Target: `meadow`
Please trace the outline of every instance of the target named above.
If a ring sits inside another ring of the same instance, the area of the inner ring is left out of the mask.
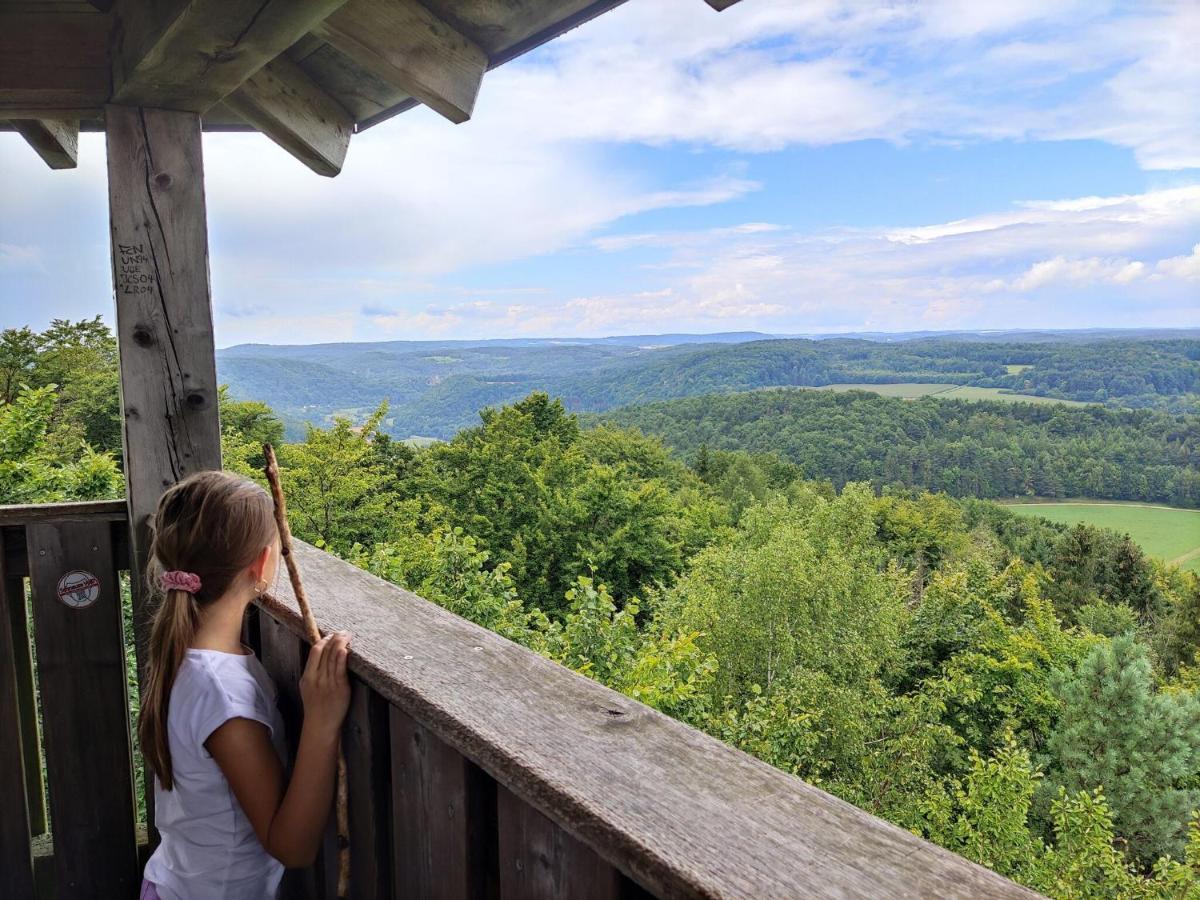
[[[1059,404],[1075,406],[1087,406],[1084,402],[1018,393],[995,387],[981,387],[940,383],[844,383],[824,385],[814,390],[841,391],[859,390],[877,394],[881,396],[909,399],[930,396],[940,399],[975,400],[987,400],[1007,402],[1025,402],[1043,404]]]
[[[1040,516],[1055,522],[1070,524],[1083,522],[1129,534],[1149,554],[1200,574],[1200,510],[1193,510],[1133,503],[1081,501],[1017,503],[1004,504],[1018,514]]]

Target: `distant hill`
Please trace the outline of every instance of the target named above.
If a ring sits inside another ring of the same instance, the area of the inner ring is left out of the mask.
[[[1200,392],[1200,336],[1163,338],[1163,332],[1093,332],[1067,334],[1021,333],[1018,340],[986,333],[803,338],[775,338],[758,333],[642,335],[584,339],[504,339],[485,341],[403,341],[301,345],[239,345],[218,351],[218,373],[235,398],[265,400],[281,415],[292,438],[301,435],[305,423],[327,424],[335,414],[361,419],[385,399],[391,407],[384,427],[397,438],[419,435],[445,438],[476,421],[479,408],[513,401],[537,389],[559,396],[574,411],[601,411],[625,405],[698,395],[779,386],[912,383],[968,386],[1123,407],[1150,407],[1195,413]]]

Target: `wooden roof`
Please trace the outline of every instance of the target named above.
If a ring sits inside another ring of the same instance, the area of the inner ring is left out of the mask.
[[[109,0],[0,0],[0,129],[19,131],[53,168],[73,167],[78,130],[103,130],[103,107],[109,103],[197,112],[208,131],[259,130],[322,175],[339,172],[351,135],[423,102],[456,124],[470,117],[484,73],[621,4],[624,0]],[[705,0],[713,9],[725,9],[738,0]]]

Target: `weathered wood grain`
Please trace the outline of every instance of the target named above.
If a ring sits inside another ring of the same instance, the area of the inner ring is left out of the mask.
[[[621,4],[626,0],[559,0],[553,3],[535,2],[528,0],[429,0],[426,4],[433,12],[470,38],[488,53],[493,66],[514,48],[531,43],[540,37],[537,43],[545,42]]]
[[[298,543],[295,549],[319,625],[355,633],[350,669],[396,707],[489,773],[493,778],[658,897],[757,897],[836,896],[868,898],[1012,898],[1037,896],[987,870],[874,817],[760,761],[566,669],[310,546]],[[263,606],[298,635],[301,625],[285,586],[279,602],[266,601]]]
[[[29,573],[25,528],[18,525],[0,525],[0,533],[4,539],[0,552],[10,577],[27,577]],[[128,569],[130,550],[129,534],[123,519],[115,519],[108,521],[111,530],[114,548],[122,569]]]
[[[0,4],[0,118],[84,118],[97,115],[109,96],[111,87],[108,50],[110,23],[108,17],[91,13],[46,15],[28,11],[12,12]]]
[[[240,88],[226,98],[225,105],[318,174],[333,177],[341,171],[354,126],[353,118],[298,65],[282,55],[247,79]]]
[[[300,42],[288,51],[288,55],[345,109],[349,111],[357,122],[378,114],[405,101],[417,104],[407,94],[372,74],[347,56],[317,37],[310,35],[311,41]]]
[[[119,23],[114,40],[113,61],[113,102],[129,105],[202,112],[231,93],[248,78],[290,46],[345,0],[166,0],[150,4],[141,0],[127,0],[117,5],[116,16]]]
[[[31,825],[27,800],[30,789],[28,781],[28,748],[25,742],[28,727],[23,715],[24,688],[18,675],[18,658],[29,659],[29,650],[23,634],[26,614],[23,581],[6,576],[0,561],[0,796],[5,798],[0,816],[0,897],[32,897],[34,893],[34,873],[31,843]],[[19,619],[22,626],[20,634],[13,629],[12,623]]]
[[[164,489],[193,471],[220,468],[220,446],[199,117],[191,113],[108,106],[106,112],[111,242],[121,383],[126,484],[133,545],[134,603],[139,665],[144,665],[148,620],[142,578],[149,548],[149,524]]]
[[[453,122],[460,123],[470,118],[488,60],[487,54],[478,46],[432,13],[417,0],[352,0],[313,28],[313,32],[383,80],[424,103]]]
[[[32,835],[44,834],[47,827],[45,812],[45,789],[42,772],[40,727],[35,689],[31,637],[29,630],[24,577],[9,574],[3,561],[6,554],[0,551],[0,588],[7,606],[11,642],[25,779],[25,792],[29,829]],[[0,533],[0,542],[5,540]]]
[[[278,706],[285,725],[285,743],[287,747],[286,767],[290,776],[291,767],[294,762],[303,719],[303,709],[299,689],[299,680],[302,675],[307,654],[304,646],[298,636],[268,616],[259,616],[260,659],[276,686],[278,693]],[[305,869],[290,869],[286,872],[279,893],[280,900],[317,900],[325,895],[318,889],[318,873],[314,867]]]
[[[68,169],[77,167],[79,124],[79,120],[45,119],[19,119],[13,121],[13,126],[47,164],[52,169]]]
[[[104,521],[53,524],[39,523],[28,527],[28,544],[46,763],[55,849],[56,881],[59,897],[134,896],[138,883],[131,744],[127,713],[126,674],[119,585],[114,566],[109,526]],[[61,576],[74,570],[94,574],[98,593],[92,604],[81,608],[70,607],[58,597]]]
[[[504,900],[554,900],[565,897],[575,900],[620,900],[622,878],[615,868],[558,826],[505,788],[499,787],[497,800],[500,874],[500,897]]]
[[[495,896],[495,867],[492,847],[495,842],[494,783],[465,758],[394,706],[390,712],[394,884],[399,895],[447,900],[471,900]]]
[[[351,853],[350,896],[355,900],[386,900],[392,896],[391,760],[387,703],[359,679],[353,678],[351,705],[343,731],[342,743],[347,765]]]
[[[71,502],[21,505],[0,505],[0,526],[11,525],[24,525],[42,521],[79,521],[97,519],[112,521],[124,521],[127,516],[126,504],[124,500]]]

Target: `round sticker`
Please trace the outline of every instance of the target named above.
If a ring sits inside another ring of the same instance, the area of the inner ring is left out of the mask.
[[[100,583],[97,577],[89,572],[81,570],[73,570],[63,575],[60,579],[57,586],[57,597],[66,605],[75,609],[83,609],[91,606],[99,599],[100,589]]]

